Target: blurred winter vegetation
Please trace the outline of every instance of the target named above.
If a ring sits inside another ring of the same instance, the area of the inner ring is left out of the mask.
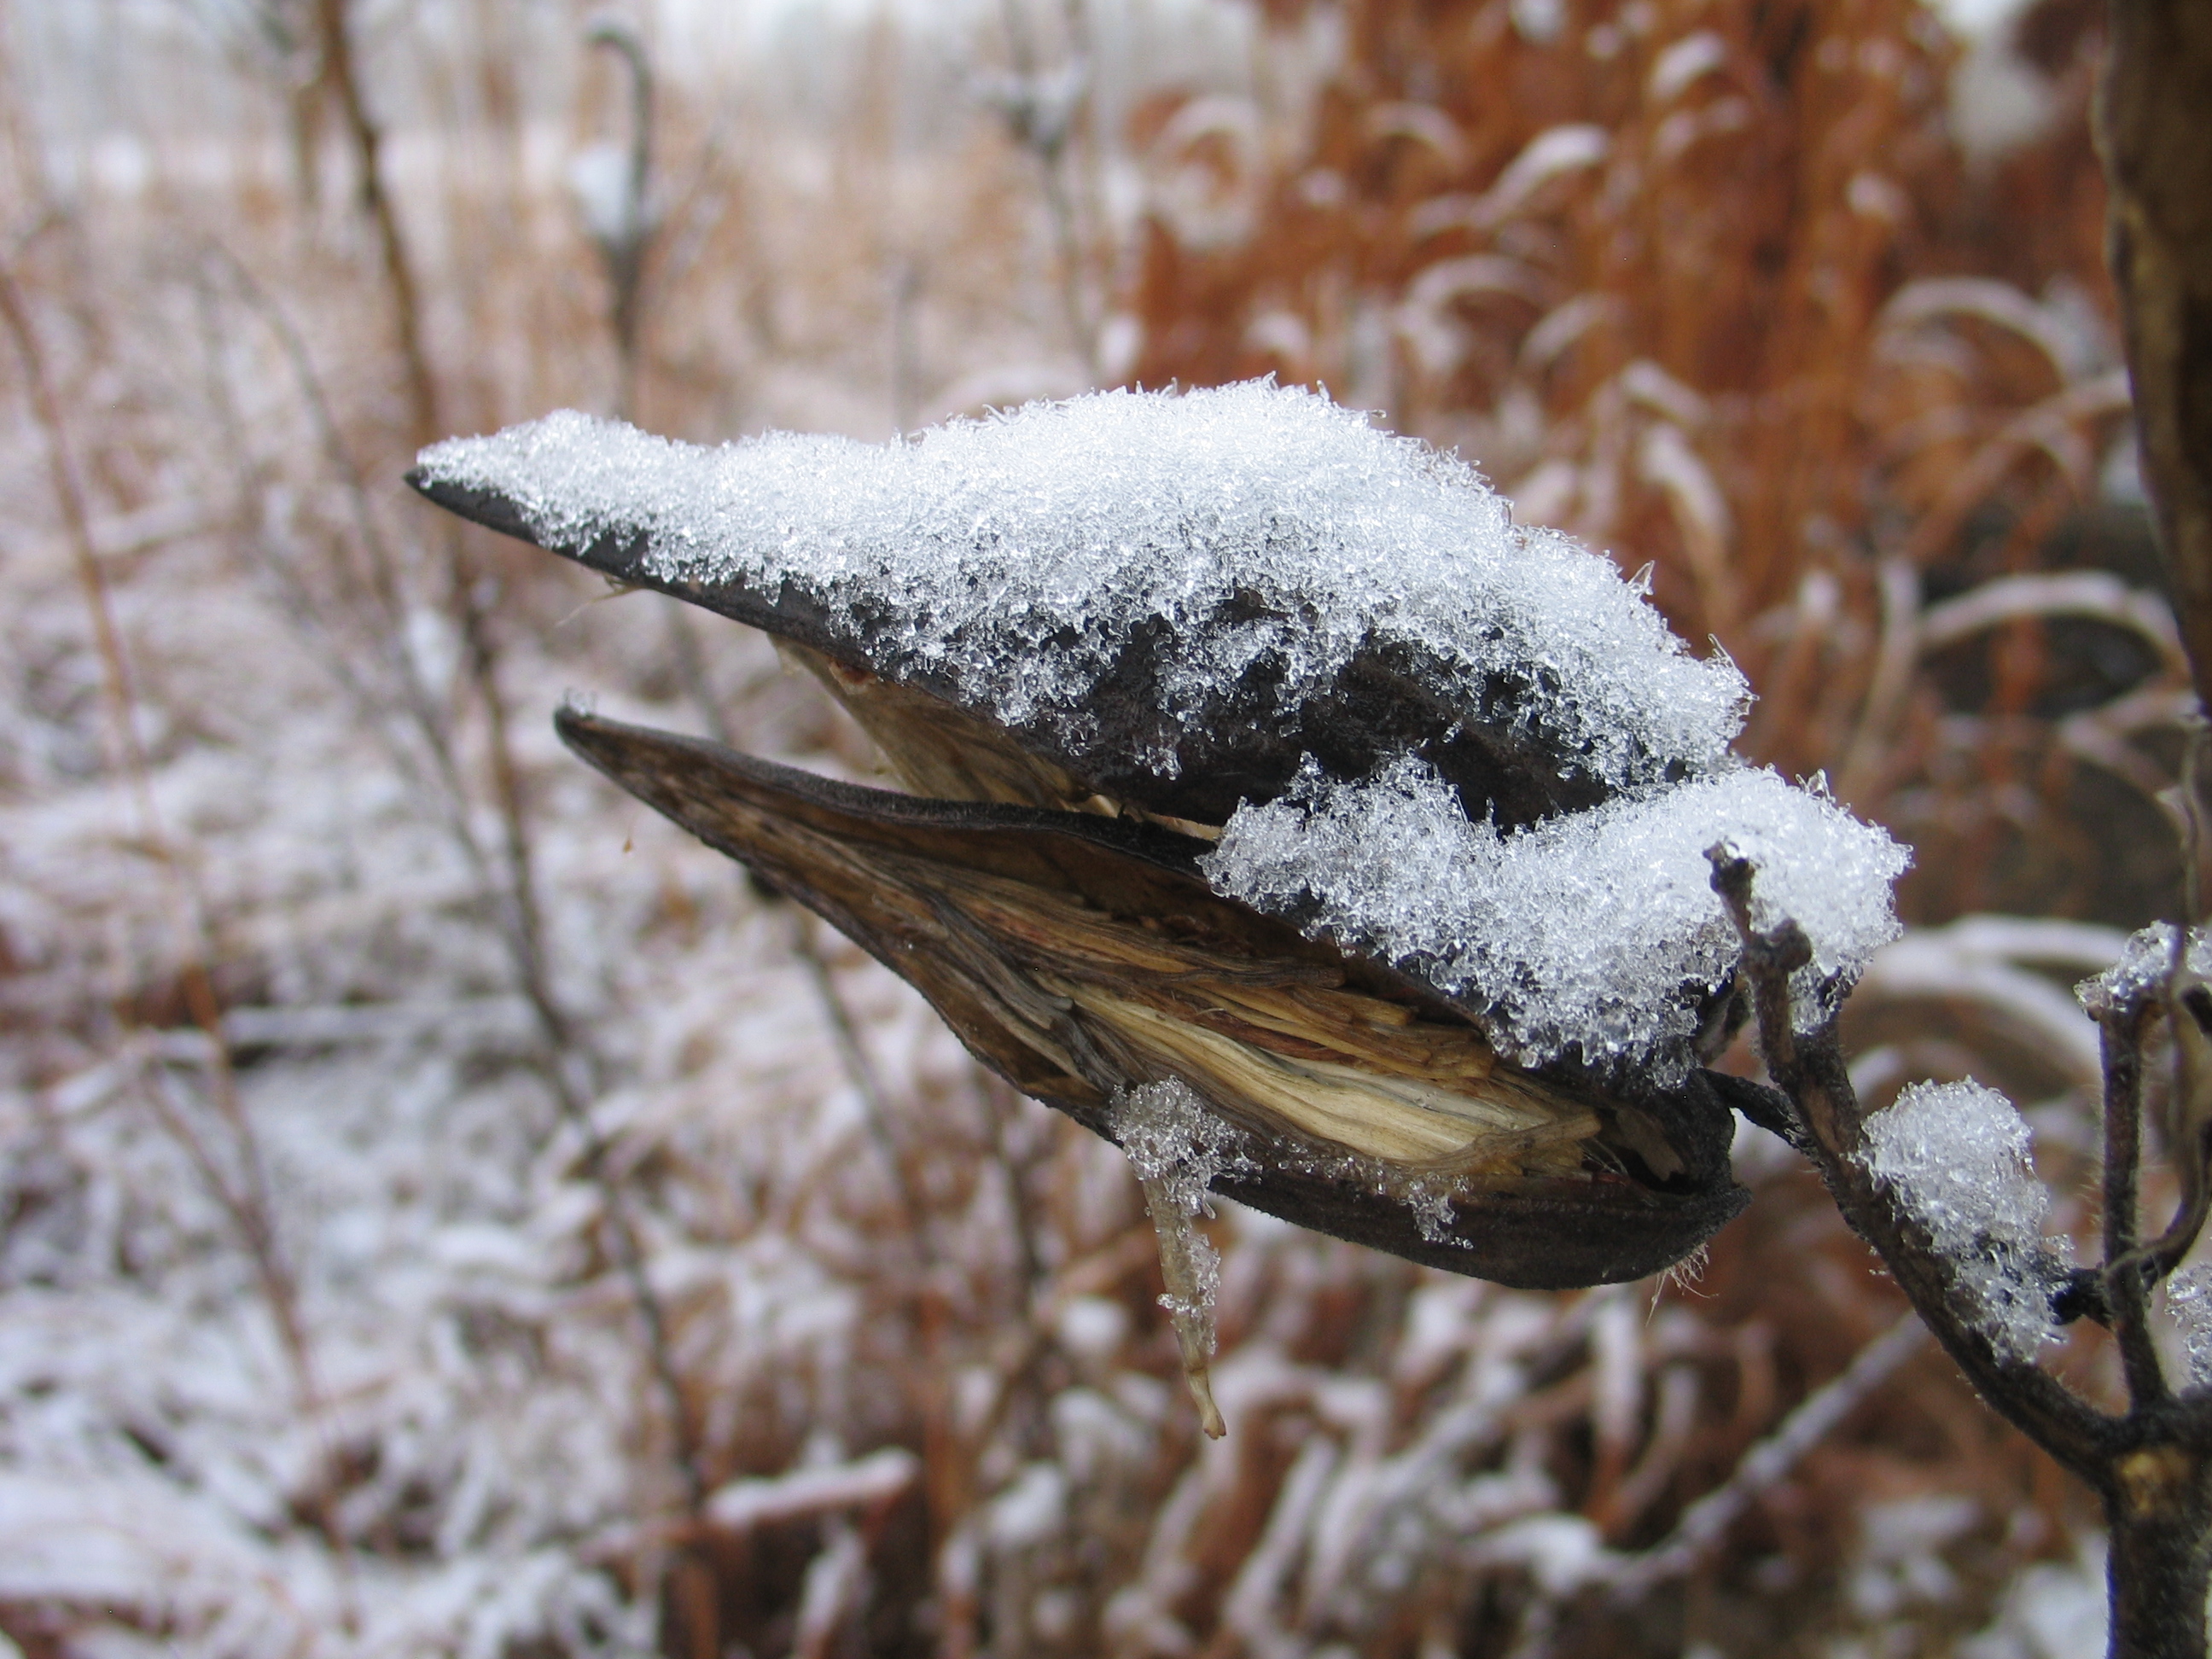
[[[1917,845],[1905,937],[1875,959],[1847,1027],[1863,1095],[1972,1078],[2022,1103],[2056,1234],[2080,1228],[2094,1176],[2096,1039],[2065,990],[2173,902],[2176,858],[2157,811],[2187,694],[2135,481],[2085,112],[2101,9],[2084,0],[1926,9],[1905,0],[1006,0],[1003,5],[665,4],[626,15],[652,72],[650,164],[637,191],[629,62],[586,7],[495,0],[8,0],[0,6],[0,1655],[2064,1655],[2098,1639],[2101,1549],[2083,1502],[1932,1354],[1795,1154],[1747,1129],[1738,1170],[1758,1196],[1695,1274],[1564,1297],[1498,1291],[1233,1212],[1218,1221],[1221,1443],[1197,1434],[1138,1187],[1115,1152],[986,1078],[902,985],[564,757],[546,720],[566,690],[823,772],[871,776],[866,742],[759,640],[441,521],[398,485],[417,443],[575,405],[702,441],[780,426],[866,436],[1096,384],[1306,380],[1474,461],[1520,507],[1640,566],[1686,636],[1715,635],[1759,690],[1749,744]],[[2091,1392],[2117,1386],[2107,1347],[2075,1327],[2051,1363]],[[617,324],[623,245],[635,252],[635,327]]]

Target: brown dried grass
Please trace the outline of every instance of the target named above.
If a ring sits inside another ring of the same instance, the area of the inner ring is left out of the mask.
[[[1990,161],[1962,153],[1943,106],[1959,50],[1917,4],[1589,3],[1567,8],[1560,40],[1531,39],[1504,6],[1358,0],[1342,9],[1346,49],[1303,129],[1277,127],[1255,144],[1159,101],[1139,131],[1213,215],[1161,213],[1147,223],[1130,302],[1145,331],[1132,380],[1207,384],[1269,373],[1378,408],[1393,427],[1461,449],[1534,519],[1562,525],[1632,566],[1653,561],[1655,596],[1688,637],[1714,636],[1759,689],[1747,747],[1792,772],[1832,768],[1844,798],[1917,844],[1907,910],[1925,922],[1990,908],[2139,924],[2172,900],[2172,843],[2150,803],[2172,753],[2152,714],[2091,752],[2079,726],[2118,691],[2172,705],[2179,665],[2141,645],[2105,680],[2084,665],[2112,641],[2078,620],[2014,619],[1965,642],[1915,648],[1912,631],[1930,605],[1999,577],[2090,562],[2156,587],[2139,522],[2100,501],[2096,461],[2125,428],[2103,249],[2103,191],[2085,119],[2099,34],[2094,7],[2049,0],[2022,19],[2017,48],[2049,81],[2052,106],[2043,135]],[[2069,1503],[2055,1468],[1978,1409],[1938,1363],[1923,1362],[1742,1534],[1816,1577],[1868,1505],[1929,1492],[1974,1492],[1991,1506],[2055,1524]],[[1893,1305],[1811,1182],[1783,1176],[1717,1243],[1690,1307],[1711,1340],[1766,1356],[1735,1397],[1791,1399],[1837,1372]],[[1863,1040],[1917,1042],[1913,1057],[2037,1096],[2055,1085],[1956,1010],[1869,1005]],[[1745,1439],[1709,1396],[1674,1494],[1717,1478]],[[2088,1177],[2075,1153],[2049,1148],[2060,1188]],[[1606,1514],[1606,1480],[1587,1474],[1584,1513]],[[1267,9],[1288,31],[1311,12],[1286,3]],[[2098,1376],[2103,1359],[2086,1348],[2068,1368]],[[1932,1623],[1913,1651],[1942,1650]]]
[[[1928,921],[1978,908],[2091,915],[2135,926],[2170,896],[2171,864],[2141,791],[2083,776],[2049,730],[2051,714],[2078,709],[2081,636],[2018,623],[1883,681],[1883,566],[1896,562],[1933,599],[1996,575],[2088,556],[2148,581],[2140,527],[2098,511],[2097,464],[2125,425],[2102,244],[2103,193],[2085,117],[2099,28],[2093,7],[2047,0],[2021,24],[2021,51],[2051,79],[2048,130],[1992,161],[1969,162],[1944,118],[1958,47],[1912,0],[1849,5],[1688,0],[1569,7],[1559,40],[1530,39],[1504,5],[1364,0],[1343,8],[1346,51],[1303,130],[1271,131],[1257,146],[1156,105],[1140,133],[1250,234],[1220,241],[1167,214],[1148,223],[1130,301],[1145,330],[1133,380],[1206,384],[1270,373],[1378,407],[1395,427],[1460,449],[1534,518],[1655,568],[1655,596],[1688,638],[1716,637],[1761,694],[1746,740],[1752,752],[1799,774],[1828,767],[1844,797],[1920,846],[1907,904]],[[2085,811],[2124,825],[2093,848],[2075,830]],[[2120,879],[2105,848],[2138,848]]]
[[[500,1337],[548,1384],[579,1329],[607,1333],[631,1509],[582,1535],[550,1527],[538,1542],[656,1610],[667,1653],[1813,1653],[1832,1635],[1939,1652],[2026,1559],[2061,1553],[2079,1503],[1935,1358],[1869,1399],[1685,1577],[1620,1610],[1548,1589],[1499,1540],[1515,1518],[1589,1523],[1623,1552],[1662,1540],[1698,1497],[1898,1316],[1899,1301],[1802,1170],[1759,1172],[1759,1200],[1687,1284],[1538,1298],[1443,1276],[1240,1217],[1224,1224],[1223,1401],[1231,1438],[1208,1451],[1176,1389],[1179,1367],[1133,1184],[1105,1148],[1009,1097],[956,1057],[904,994],[834,939],[819,940],[832,996],[849,1012],[874,1080],[832,1068],[828,1014],[794,959],[799,921],[605,796],[582,796],[569,762],[520,742],[526,809],[541,844],[589,833],[548,908],[571,941],[625,926],[610,955],[635,967],[572,996],[579,1042],[637,1103],[611,1135],[606,1158],[660,1261],[705,1264],[670,1295],[657,1355],[624,1291],[605,1205],[565,1225],[551,1311]],[[1691,632],[1718,630],[1765,691],[1756,740],[1792,766],[1835,760],[1865,720],[1882,557],[1996,571],[2041,555],[2037,514],[2080,482],[2039,451],[2009,458],[1967,507],[1996,502],[2008,529],[1995,554],[1920,528],[2007,421],[2061,388],[2034,351],[1969,324],[1944,349],[1893,354],[1880,323],[1888,297],[1914,276],[1973,272],[2037,292],[2067,273],[2102,305],[2087,152],[2063,136],[1972,178],[1936,119],[1947,50],[1902,0],[1852,7],[1584,7],[1572,27],[1615,27],[1612,58],[1536,48],[1472,4],[1352,4],[1342,69],[1273,159],[1161,101],[1135,134],[1199,222],[1211,205],[1250,236],[1201,248],[1156,219],[1145,232],[1131,300],[1146,329],[1134,379],[1208,380],[1267,371],[1366,390],[1407,428],[1465,448],[1510,488],[1566,479],[1560,516],[1585,535],[1659,562],[1658,592]],[[312,193],[281,165],[211,185],[165,176],[137,201],[58,210],[9,257],[30,298],[118,593],[156,776],[205,752],[261,752],[286,710],[351,721],[336,770],[387,768],[434,826],[457,805],[404,744],[386,752],[410,696],[405,647],[369,600],[387,543],[392,580],[434,595],[436,551],[394,483],[407,454],[407,404],[386,301],[336,167]],[[777,137],[745,111],[667,105],[672,206],[649,277],[641,420],[700,439],[771,422],[888,428],[898,270],[919,271],[920,336],[940,386],[988,362],[1048,354],[1060,322],[1030,159],[981,125],[951,152],[902,157],[886,129],[855,122],[817,159],[773,166]],[[521,29],[495,7],[451,58],[417,65],[443,139],[403,198],[440,408],[456,430],[605,400],[615,384],[604,292],[566,202],[526,164]],[[260,890],[251,824],[219,817],[177,825],[178,854],[217,878],[207,968],[227,1011],[504,988],[484,950],[453,964],[411,934],[405,882],[314,867],[301,890]],[[0,937],[11,1121],[68,1147],[50,1107],[181,1020],[180,970],[137,893],[138,853],[87,848],[65,929]],[[473,550],[501,587],[495,611],[508,695],[520,708],[578,678],[679,723],[687,690],[659,626],[502,544]],[[66,803],[94,815],[101,785],[90,641],[21,508],[6,575],[23,648],[3,782],[15,805]],[[408,1429],[357,1403],[271,1547],[322,1549],[395,1583],[438,1562],[436,1483],[386,1491]],[[718,1524],[685,1499],[685,1439],[706,1486],[890,1447],[914,1454],[911,1489],[836,1511]],[[1872,738],[1863,805],[1905,805],[1932,778],[1965,846],[1987,817],[1994,760],[1944,774],[1942,687],[1923,674]],[[864,772],[866,745],[759,654],[717,647],[708,690],[749,746]],[[1956,1494],[1972,1516],[1932,1552],[1956,1590],[1870,1612],[1850,1595],[1864,1530],[1882,1503]],[[832,1358],[754,1346],[740,1312],[749,1250],[800,1258],[860,1310]],[[28,1653],[78,1651],[113,1627],[227,1651],[224,1616],[180,1611],[162,1583],[112,1604],[0,1603],[0,1624]],[[1481,228],[1416,222],[1438,200],[1486,191],[1535,134],[1565,122],[1601,125],[1628,185],[1600,169],[1559,176]],[[702,975],[751,973],[745,990],[820,1054],[763,1060],[718,1010],[682,1011]],[[1425,360],[1375,328],[1439,264],[1520,285],[1443,292],[1428,309],[1450,352]],[[1726,503],[1726,532],[1695,556],[1692,471],[1637,459],[1662,422]],[[459,763],[463,800],[489,799],[483,710],[434,704]],[[1704,28],[1722,62],[1661,109],[1652,65],[1667,45]],[[652,867],[649,901],[615,902],[581,874],[634,836]],[[457,1072],[542,1091],[543,1055],[456,1044]],[[246,1056],[264,1127],[322,1075]],[[239,618],[221,659],[163,614],[211,593]],[[1015,1526],[1010,1496],[1041,1468],[1066,1481],[1060,1518],[1041,1532]],[[2002,694],[2026,710],[2043,683],[2031,639],[2007,657]],[[22,432],[0,443],[9,499],[42,501]],[[1529,337],[1580,298],[1592,325],[1536,362]],[[313,1200],[279,1191],[280,1231],[310,1267]],[[879,112],[901,72],[882,36],[856,72]],[[872,1094],[878,1116],[812,1133],[832,1100]],[[1363,1513],[1360,1482],[1440,1482]],[[447,904],[441,923],[466,943],[490,896]],[[338,1299],[305,1273],[307,1342]],[[586,68],[579,136],[614,118]],[[1437,1490],[1497,1506],[1474,1519],[1423,1506]],[[354,1652],[338,1624],[299,1635],[302,1651]],[[681,1432],[654,1390],[656,1360],[673,1360]],[[1705,134],[1666,159],[1668,121],[1688,115]],[[37,159],[19,133],[8,154],[37,201]],[[2063,41],[2050,49],[2077,105],[2085,82]],[[1838,18],[1851,40],[1839,69],[1820,67]],[[0,1237],[29,1226],[44,1199],[11,1209]]]

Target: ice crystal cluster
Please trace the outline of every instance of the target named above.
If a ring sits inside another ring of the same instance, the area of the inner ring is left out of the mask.
[[[2050,1304],[2062,1262],[2041,1232],[2050,1194],[2032,1172],[2028,1126],[2003,1095],[1972,1081],[1911,1085],[1889,1108],[1869,1119],[1859,1160],[1877,1182],[1889,1188],[1928,1234],[1936,1254],[1951,1265],[1954,1291],[1997,1351],[2016,1359],[2030,1360],[2043,1344],[2057,1339]]]
[[[1202,1327],[1206,1349],[1212,1350],[1212,1313],[1218,1285],[1218,1256],[1194,1222],[1212,1212],[1208,1194],[1213,1179],[1229,1170],[1255,1168],[1243,1150],[1243,1135],[1209,1109],[1188,1085],[1171,1079],[1127,1091],[1113,1107],[1109,1125],[1145,1188],[1154,1222],[1163,1237],[1165,1260],[1172,1262],[1179,1255],[1190,1264],[1189,1283],[1177,1284],[1173,1271],[1161,1304],[1179,1322]]]
[[[2166,1279],[2164,1287],[2166,1307],[2180,1336],[2189,1367],[2191,1385],[2200,1388],[2212,1383],[2212,1266],[2198,1261]]]
[[[1478,816],[1412,750],[1387,752],[1369,777],[1328,777],[1312,766],[1285,798],[1244,802],[1206,866],[1217,890],[1424,975],[1478,1013],[1510,1054],[1680,1074],[1702,1001],[1734,967],[1734,930],[1710,888],[1705,849],[1724,841],[1756,860],[1764,920],[1792,915],[1812,937],[1816,958],[1797,988],[1810,1018],[1895,930],[1888,894],[1905,854],[1830,802],[1733,759],[1747,688],[1726,656],[1692,657],[1614,564],[1553,531],[1525,528],[1472,471],[1309,392],[1258,382],[1181,395],[1109,392],[940,428],[885,447],[781,433],[708,451],[571,413],[422,453],[430,482],[503,495],[548,546],[642,545],[644,574],[673,583],[781,597],[860,621],[879,672],[924,680],[1080,762],[1105,699],[1138,706],[1141,765],[1160,778],[1176,775],[1179,738],[1229,720],[1297,731],[1297,712],[1364,662],[1407,663],[1444,706],[1601,788],[1605,805],[1508,831]]]
[[[1140,1178],[1158,1182],[1178,1210],[1193,1218],[1211,1212],[1207,1195],[1213,1178],[1228,1170],[1255,1168],[1244,1152],[1243,1134],[1206,1108],[1192,1090],[1180,1081],[1168,1080],[1128,1091],[1115,1103],[1109,1125]]]
[[[1370,781],[1334,782],[1310,770],[1288,797],[1238,812],[1205,865],[1216,888],[1265,910],[1307,915],[1309,927],[1353,949],[1390,958],[1485,1013],[1494,1038],[1520,1059],[1541,1061],[1571,1051],[1588,1064],[1638,1061],[1664,1075],[1685,1063],[1704,995],[1723,982],[1740,953],[1735,929],[1711,888],[1707,848],[1723,841],[1758,866],[1753,923],[1795,917],[1814,943],[1814,957],[1796,985],[1801,1018],[1825,1014],[1821,988],[1837,975],[1850,977],[1897,929],[1886,895],[1905,862],[1903,850],[1818,793],[1796,788],[1771,771],[1735,768],[1505,833],[1460,811],[1456,795],[1422,762],[1408,756]]]
[[[2097,1019],[2159,996],[2173,963],[2177,941],[2174,926],[2160,921],[2130,935],[2118,960],[2101,973],[2079,982],[2075,993],[2083,1007]],[[2212,930],[2199,928],[2191,931],[2185,969],[2200,979],[2212,980]]]

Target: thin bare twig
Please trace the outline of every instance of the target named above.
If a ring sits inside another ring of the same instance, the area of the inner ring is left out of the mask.
[[[793,947],[815,991],[842,1065],[860,1100],[866,1127],[882,1158],[897,1193],[908,1234],[925,1267],[930,1265],[933,1252],[926,1200],[915,1184],[895,1127],[888,1095],[864,1045],[858,1026],[836,985],[817,939],[811,913],[793,904],[792,910]]]
[[[381,131],[369,112],[351,37],[349,0],[317,0],[316,19],[321,80],[335,94],[356,158],[360,206],[373,226],[404,369],[415,446],[419,447],[441,435],[438,429],[436,390],[422,337],[420,305],[416,282],[384,173]]]
[[[649,1278],[645,1243],[630,1200],[614,1169],[613,1141],[593,1119],[587,1100],[599,1085],[600,1060],[555,997],[547,971],[525,802],[501,696],[486,589],[456,523],[446,527],[447,606],[460,633],[464,664],[486,720],[491,791],[503,835],[499,879],[467,823],[467,791],[443,718],[405,658],[397,567],[382,544],[362,478],[352,464],[301,341],[272,306],[259,307],[292,364],[326,451],[347,485],[394,659],[404,705],[434,758],[450,828],[493,902],[517,981],[538,1022],[546,1050],[541,1073],[562,1117],[580,1138],[581,1171],[598,1190],[613,1256],[643,1328],[647,1364],[665,1409],[688,1513],[697,1514],[710,1487],[699,1426],[685,1397],[668,1310]],[[412,427],[417,444],[438,435],[437,404],[410,264],[382,172],[382,136],[368,109],[349,33],[348,0],[319,0],[316,15],[325,75],[338,97],[362,179],[362,204],[377,234],[386,284],[405,369]],[[258,290],[248,277],[239,285],[251,302]]]
[[[340,604],[374,615],[376,658],[389,684],[383,695],[396,697],[429,762],[432,778],[421,777],[418,757],[394,737],[380,695],[348,668],[346,651],[334,647],[319,657],[351,696],[363,724],[429,801],[483,891],[495,892],[499,878],[470,820],[469,796],[449,720],[406,641],[408,611],[400,566],[378,523],[367,483],[347,446],[311,353],[285,311],[242,264],[217,243],[209,250],[246,306],[269,330],[289,368],[328,463],[337,477],[367,570],[366,580],[356,580],[343,556],[329,562],[340,580]],[[337,647],[343,636],[324,624],[323,610],[290,561],[270,548],[259,531],[255,469],[247,466],[238,478],[238,532],[264,571],[286,592],[287,615]],[[247,434],[213,344],[210,323],[210,402],[226,433],[225,453],[241,458],[248,453]],[[504,920],[505,906],[495,902],[492,909]]]
[[[629,72],[631,125],[624,197],[615,223],[592,227],[592,238],[600,255],[609,285],[609,323],[617,352],[618,376],[615,413],[620,420],[634,419],[640,356],[641,302],[646,261],[654,239],[650,200],[655,85],[651,63],[641,35],[628,21],[610,15],[595,17],[586,29],[587,42],[614,51],[623,58]]]
[[[444,524],[448,610],[460,633],[463,662],[486,720],[489,779],[501,830],[506,878],[499,899],[507,911],[510,947],[522,988],[543,1026],[554,1058],[548,1080],[557,1094],[574,1097],[580,1081],[567,1075],[564,1061],[574,1056],[595,1071],[593,1057],[579,1046],[572,1022],[552,993],[544,960],[542,920],[521,783],[498,680],[499,659],[490,628],[489,594],[457,520]],[[383,133],[370,112],[350,35],[349,0],[318,0],[316,16],[324,72],[338,100],[360,179],[360,204],[373,226],[404,371],[413,441],[418,447],[441,435],[435,383],[423,334],[416,279],[384,173]]]
[[[1060,297],[1071,341],[1091,376],[1098,374],[1098,329],[1093,318],[1078,206],[1066,176],[1067,159],[1080,106],[1088,100],[1087,92],[1075,87],[1065,110],[1048,107],[1038,53],[1021,0],[1004,0],[1002,10],[1014,76],[1005,112],[1014,138],[1036,158],[1054,234],[1060,280]],[[1064,73],[1081,76],[1088,69],[1079,58],[1073,58]],[[1070,9],[1070,24],[1080,23],[1080,9]]]
[[[2138,1249],[2138,1191],[2142,1077],[2141,1044],[2146,1011],[2132,1008],[2115,1011],[2100,1021],[2105,1064],[2103,1207],[2105,1290],[2132,1401],[2137,1407],[2168,1398],[2168,1390],[2148,1317],[2148,1283],[2140,1273],[2123,1269]]]
[[[2133,1250],[2112,1271],[2154,1283],[2172,1273],[2194,1244],[2212,1211],[2212,994],[2191,969],[2188,950],[2206,910],[2206,859],[2212,854],[2212,836],[2207,836],[2205,790],[2212,782],[2212,724],[2193,715],[2186,720],[2180,781],[2160,799],[2172,819],[2181,852],[2184,902],[2182,925],[2175,930],[2157,1005],[2166,1021],[2173,1074],[2167,1101],[2166,1152],[2179,1180],[2181,1197],[2173,1217],[2160,1237]]]

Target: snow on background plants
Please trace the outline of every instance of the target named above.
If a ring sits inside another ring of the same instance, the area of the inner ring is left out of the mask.
[[[1218,1221],[1220,1445],[1195,1434],[1137,1188],[1113,1150],[991,1085],[898,983],[565,757],[546,720],[567,691],[827,773],[872,777],[866,744],[755,638],[483,538],[458,543],[398,482],[421,443],[568,408],[609,409],[619,378],[570,161],[623,136],[620,80],[562,8],[352,6],[438,420],[415,431],[392,295],[313,50],[318,7],[105,9],[18,0],[0,33],[3,248],[61,428],[37,416],[15,340],[0,349],[0,1650],[47,1656],[1347,1652],[1927,1650],[2079,1652],[2100,1606],[2094,1526],[1935,1363],[1884,1339],[1899,1304],[1784,1148],[1747,1130],[1737,1161],[1758,1201],[1720,1239],[1695,1291],[1506,1293],[1231,1212]],[[2152,793],[2179,681],[2140,569],[2044,570],[2065,514],[2130,511],[2081,124],[2087,85],[2056,5],[1958,48],[1905,0],[1814,15],[1798,97],[1748,99],[1767,63],[1748,4],[1443,9],[1207,4],[1165,6],[955,10],[933,28],[848,30],[833,7],[641,12],[661,80],[637,422],[702,444],[775,428],[865,439],[1127,379],[1311,382],[1480,467],[1536,523],[1638,566],[1687,637],[1717,632],[1759,692],[1745,745],[1917,843],[1906,936],[1873,955],[1850,1011],[1854,1065],[1869,1097],[1971,1073],[2021,1104],[2057,1235],[2080,1224],[2095,1044],[2062,986],[2112,963],[2160,890]],[[1535,1051],[1622,1030],[1623,954],[1532,934],[1501,974],[1469,918],[1522,888],[1667,934],[1704,878],[1672,840],[1656,880],[1572,893],[1585,848],[1696,791],[1790,792],[1758,770],[1720,771],[1735,683],[1705,645],[1586,669],[1585,736],[1626,710],[1692,780],[1492,848],[1407,765],[1332,792],[1308,785],[1243,818],[1218,880],[1323,898],[1344,936],[1425,939]],[[1383,580],[1368,529],[1346,522],[1346,614],[1436,638],[1450,594]],[[1446,484],[1346,414],[1294,402],[1307,430],[1413,499]],[[1389,882],[1306,894],[1357,807],[1390,831]],[[926,470],[986,428],[888,452],[784,439],[784,462]],[[1801,1407],[1828,1427],[1756,1494],[1733,1475]],[[1869,884],[1890,855],[1810,795],[1785,794]],[[1469,493],[1470,534],[1605,574]],[[984,678],[1006,671],[988,629],[933,639]],[[1650,642],[1656,627],[1608,574],[1590,602]],[[2032,892],[2077,920],[1964,916]],[[82,543],[58,503],[55,443],[88,515]],[[98,575],[124,659],[104,656],[85,574]],[[1678,1528],[1715,1493],[1728,1522],[1702,1544]],[[1467,857],[1446,905],[1424,871]]]

